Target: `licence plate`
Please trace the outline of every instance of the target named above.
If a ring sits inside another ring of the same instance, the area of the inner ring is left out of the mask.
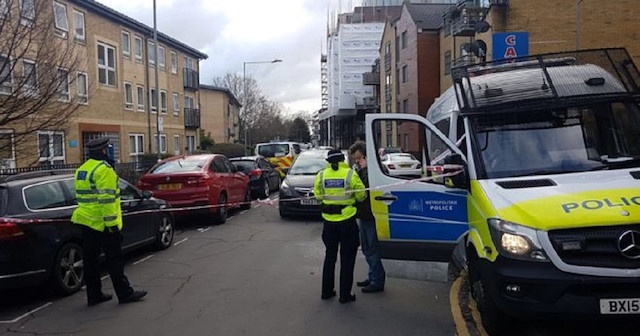
[[[182,185],[181,183],[171,183],[169,184],[162,184],[158,185],[158,189],[161,190],[177,190],[181,189]]]
[[[623,298],[619,299],[600,299],[600,314],[640,314],[640,298]]]
[[[318,200],[314,198],[315,199],[301,199],[300,202],[301,205],[317,205],[319,204]]]
[[[410,164],[401,164],[400,167],[403,168],[410,168],[413,166]]]

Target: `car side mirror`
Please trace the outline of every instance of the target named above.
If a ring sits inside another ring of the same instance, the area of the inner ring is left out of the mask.
[[[150,199],[153,195],[153,193],[151,191],[147,190],[143,190],[142,193],[142,198],[145,199]]]
[[[470,185],[468,174],[467,166],[461,155],[456,153],[457,154],[451,154],[445,157],[444,162],[445,165],[457,165],[462,167],[460,172],[459,169],[445,169],[445,173],[455,173],[455,175],[449,176],[444,178],[444,184],[446,187],[464,189],[469,189]]]

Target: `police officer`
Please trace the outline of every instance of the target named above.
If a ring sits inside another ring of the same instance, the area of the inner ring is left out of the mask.
[[[356,212],[355,201],[363,201],[366,197],[364,184],[355,172],[344,162],[345,158],[340,150],[330,150],[327,155],[328,167],[322,170],[317,174],[314,185],[314,193],[316,198],[322,202],[321,209],[323,220],[323,227],[322,240],[326,247],[322,283],[322,299],[329,299],[336,295],[334,284],[335,280],[335,264],[337,260],[338,248],[340,248],[340,292],[339,303],[346,303],[355,301],[356,297],[351,291],[353,283],[353,274],[359,241],[359,232],[355,218]]]
[[[112,299],[112,295],[103,293],[101,289],[99,258],[102,249],[106,256],[106,265],[117,296],[120,303],[128,303],[138,301],[146,295],[147,291],[134,291],[124,273],[124,260],[121,250],[122,236],[121,231],[123,227],[118,184],[118,177],[113,167],[113,162],[108,153],[109,138],[100,138],[89,141],[86,145],[89,155],[89,159],[75,171],[75,194],[78,205],[72,216],[73,223],[82,225],[84,257],[84,271],[88,305],[93,306]]]

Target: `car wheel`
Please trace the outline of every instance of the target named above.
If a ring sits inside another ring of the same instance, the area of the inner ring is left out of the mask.
[[[287,218],[290,216],[284,212],[282,208],[283,207],[279,207],[279,214],[281,218]]]
[[[222,193],[219,198],[217,211],[214,215],[214,220],[215,218],[216,223],[221,224],[225,223],[227,219],[227,215],[228,211],[227,206],[227,197],[225,193]]]
[[[173,217],[167,214],[162,214],[156,232],[156,239],[154,243],[154,247],[158,250],[162,250],[166,249],[171,246],[173,240],[174,234],[174,224]]]
[[[240,209],[245,210],[247,210],[251,208],[252,200],[250,188],[247,188],[247,189],[243,203],[240,205]]]
[[[70,295],[80,290],[84,279],[83,256],[83,249],[79,244],[72,242],[63,245],[58,252],[56,256],[51,275],[51,279],[53,288],[58,294],[66,296]]]
[[[270,193],[270,187],[268,179],[265,179],[264,182],[263,189],[261,192],[260,198],[265,199],[269,197]]]

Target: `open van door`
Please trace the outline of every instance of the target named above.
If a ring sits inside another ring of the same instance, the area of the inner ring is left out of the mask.
[[[454,247],[459,239],[468,229],[467,200],[468,189],[462,183],[452,186],[450,177],[443,175],[453,173],[443,170],[445,161],[450,157],[464,158],[463,153],[441,132],[431,123],[419,115],[393,113],[389,114],[366,114],[366,133],[368,174],[370,186],[370,200],[375,218],[382,257],[388,259],[394,259],[428,261],[449,261]],[[376,149],[383,147],[402,147],[404,151],[413,154],[421,163],[421,172],[403,172],[402,164],[384,161],[377,154]],[[466,168],[459,169],[457,174],[466,174]]]

